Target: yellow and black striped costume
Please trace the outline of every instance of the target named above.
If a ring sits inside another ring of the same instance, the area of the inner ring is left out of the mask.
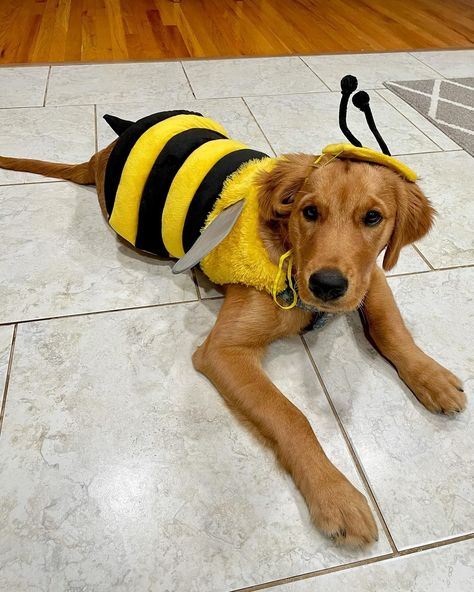
[[[105,200],[111,226],[119,235],[138,248],[160,256],[182,257],[190,248],[203,230],[223,209],[245,197],[245,204],[241,215],[229,235],[201,261],[202,270],[215,284],[240,283],[271,292],[278,269],[269,259],[258,232],[258,198],[254,180],[256,173],[261,170],[270,170],[276,160],[231,139],[221,125],[197,113],[186,111],[170,111],[153,114],[134,123],[105,115],[106,120],[120,136],[108,159],[105,178]],[[282,279],[279,287],[282,291],[286,286]]]

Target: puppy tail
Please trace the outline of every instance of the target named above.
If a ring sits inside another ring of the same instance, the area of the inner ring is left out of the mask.
[[[68,164],[48,162],[39,160],[5,157],[0,156],[0,168],[17,171],[30,172],[50,177],[68,180],[84,185],[95,185],[95,156],[93,156],[89,162],[74,165]]]

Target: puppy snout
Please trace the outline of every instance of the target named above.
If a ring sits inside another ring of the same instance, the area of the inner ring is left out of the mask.
[[[348,286],[348,281],[341,272],[336,269],[323,269],[312,274],[309,279],[309,287],[313,294],[322,301],[332,301],[341,297],[346,293]]]

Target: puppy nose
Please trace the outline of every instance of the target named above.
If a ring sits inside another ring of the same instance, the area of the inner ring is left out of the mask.
[[[336,269],[324,269],[312,274],[309,279],[309,287],[315,296],[324,301],[330,301],[338,299],[346,293],[348,286],[348,280]]]

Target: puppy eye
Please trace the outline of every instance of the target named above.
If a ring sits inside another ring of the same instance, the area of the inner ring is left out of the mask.
[[[305,218],[310,221],[313,221],[317,220],[319,214],[317,208],[314,206],[306,206],[302,211]]]
[[[378,211],[374,210],[369,210],[366,214],[363,220],[364,224],[368,226],[376,226],[382,221],[383,217]]]

